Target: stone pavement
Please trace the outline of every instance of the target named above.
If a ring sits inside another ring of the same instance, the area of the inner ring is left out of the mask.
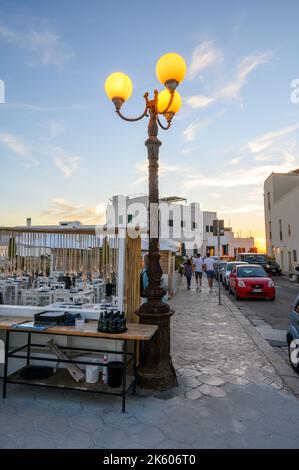
[[[252,326],[248,326],[247,321],[228,299],[223,299],[225,303],[218,307],[217,293],[208,293],[206,286],[201,293],[186,290],[183,282],[181,288],[175,298],[170,302],[175,311],[172,321],[172,358],[178,373],[179,386],[168,392],[146,392],[138,390],[138,396],[129,396],[127,402],[127,413],[121,414],[120,398],[65,391],[33,388],[21,386],[8,385],[7,400],[0,399],[0,448],[152,448],[156,449],[177,448],[299,448],[299,410],[297,398],[290,392],[276,370],[279,359],[270,356],[266,346],[272,349]]]

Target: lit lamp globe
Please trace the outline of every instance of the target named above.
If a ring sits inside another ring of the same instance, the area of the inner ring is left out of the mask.
[[[180,94],[176,91],[174,92],[174,96],[171,104],[167,110],[171,97],[171,94],[168,89],[165,89],[158,94],[158,104],[157,102],[158,111],[160,114],[164,114],[166,110],[166,114],[169,115],[170,113],[173,115],[179,111],[181,107],[182,103],[182,100]]]
[[[183,80],[185,76],[187,67],[184,59],[179,54],[175,53],[167,53],[161,57],[158,61],[156,65],[156,74],[159,81],[169,89],[175,89]]]
[[[115,104],[115,105],[120,107],[123,103],[125,101],[131,96],[133,90],[133,86],[131,80],[128,75],[121,72],[115,72],[108,76],[105,83],[105,91],[109,99],[111,99]]]

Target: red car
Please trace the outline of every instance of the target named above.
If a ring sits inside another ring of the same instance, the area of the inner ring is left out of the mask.
[[[237,300],[248,298],[264,298],[272,301],[275,300],[275,286],[273,280],[268,275],[264,269],[259,265],[249,264],[243,265],[245,264],[234,267],[230,274],[229,283],[229,292],[235,294],[236,301]]]

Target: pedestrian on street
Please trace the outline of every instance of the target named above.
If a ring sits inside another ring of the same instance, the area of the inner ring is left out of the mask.
[[[197,285],[196,291],[201,291],[202,281],[202,277],[203,267],[204,261],[200,254],[201,253],[197,253],[197,256],[193,258],[193,266],[194,268],[196,285]]]
[[[204,270],[206,273],[208,281],[208,283],[210,291],[211,293],[213,290],[213,281],[215,273],[215,264],[214,260],[210,257],[210,253],[207,253],[207,256],[204,261]]]
[[[189,290],[191,289],[190,284],[191,286],[191,281],[193,273],[192,264],[191,259],[187,259],[186,263],[184,264],[185,274],[187,281],[187,289]]]

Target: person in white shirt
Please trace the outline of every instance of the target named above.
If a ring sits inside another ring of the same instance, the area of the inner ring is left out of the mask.
[[[196,257],[193,257],[193,264],[195,275],[196,284],[197,286],[196,291],[201,291],[202,281],[202,276],[204,260],[203,259],[199,253],[198,252]]]
[[[213,288],[213,282],[215,271],[215,263],[213,259],[213,258],[210,257],[210,253],[207,253],[207,256],[204,261],[204,269],[207,275],[210,292],[212,292]]]

